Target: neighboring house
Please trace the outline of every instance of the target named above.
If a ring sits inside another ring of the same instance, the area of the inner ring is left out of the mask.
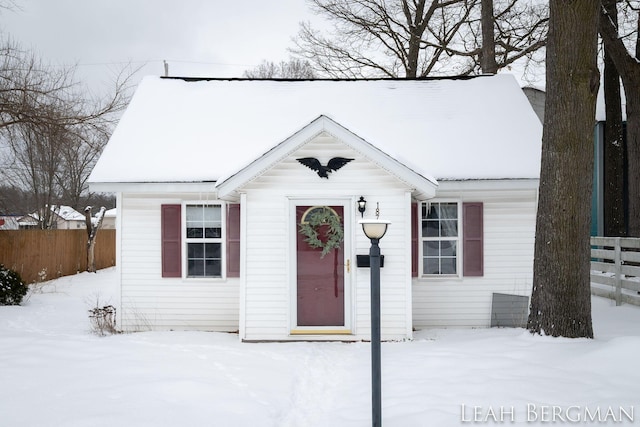
[[[523,92],[524,92],[537,115],[541,123],[545,122],[544,121],[545,101],[546,95],[545,91],[532,86],[522,87]]]
[[[15,230],[19,229],[18,221],[19,217],[20,216],[14,215],[1,215],[0,218],[0,230]]]
[[[62,205],[51,205],[50,209],[53,215],[51,229],[81,229],[86,228],[84,214],[83,214],[68,206]],[[42,212],[36,212],[18,218],[19,229],[30,229],[39,228],[39,220],[42,216]]]
[[[380,244],[385,263],[381,270],[382,339],[409,339],[414,329],[433,327],[489,327],[494,293],[528,297],[531,292],[537,193],[541,150],[541,124],[515,79],[509,75],[456,79],[396,80],[323,80],[309,81],[214,79],[144,78],[89,178],[91,190],[117,193],[117,266],[121,283],[119,323],[123,329],[239,331],[240,340],[367,340],[370,333],[370,277],[367,265],[370,243],[361,230],[357,200],[366,199],[365,218],[377,216],[392,222]],[[325,222],[335,229],[328,237],[338,248],[324,242],[316,249],[304,239],[327,230]],[[317,158],[322,166],[342,166],[324,175],[302,164]]]
[[[106,210],[104,215],[103,217],[103,221],[101,227],[103,229],[115,229],[117,211],[117,207],[112,209]]]

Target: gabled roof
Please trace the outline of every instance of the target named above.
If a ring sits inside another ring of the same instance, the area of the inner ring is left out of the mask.
[[[63,220],[68,221],[85,221],[85,216],[69,206],[63,205],[51,205],[50,208],[51,212],[53,213]],[[39,221],[41,213],[39,212],[35,212],[27,215]]]
[[[368,160],[372,161],[399,179],[411,185],[416,191],[419,198],[434,198],[437,182],[433,177],[423,176],[408,167],[359,137],[326,116],[320,116],[312,122],[233,175],[227,178],[221,178],[216,184],[218,191],[218,197],[223,198],[245,184],[264,171],[283,159],[315,136],[322,134],[328,134],[338,139],[343,143],[364,155]]]
[[[437,179],[478,179],[535,178],[539,177],[542,126],[513,76],[499,75],[462,79],[412,80],[347,80],[290,81],[233,79],[195,80],[167,79],[152,77],[144,78],[89,178],[90,183],[136,183],[211,182],[232,176],[318,118],[324,116],[423,177],[433,176]]]

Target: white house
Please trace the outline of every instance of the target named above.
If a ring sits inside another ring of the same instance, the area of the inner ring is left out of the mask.
[[[85,216],[71,207],[63,205],[52,205],[48,208],[52,211],[51,228],[56,229],[86,229]],[[18,219],[19,228],[24,229],[38,228],[40,219],[44,212],[38,211],[24,216]]]
[[[381,325],[383,339],[409,339],[414,329],[433,327],[489,327],[493,294],[529,296],[531,290],[536,207],[542,125],[512,75],[499,75],[460,79],[396,80],[325,80],[305,81],[217,79],[144,78],[90,177],[91,190],[117,192],[117,262],[121,283],[120,325],[125,329],[238,331],[241,340],[368,340],[370,275],[366,263],[370,244],[357,222],[361,217],[357,202],[366,199],[365,218],[377,216],[392,222],[380,245],[384,261],[381,271]],[[305,241],[316,231],[321,236],[315,247]],[[323,168],[312,170],[308,159],[317,159]]]
[[[104,212],[103,219],[101,226],[102,229],[115,229],[116,220],[117,214],[117,208],[112,208]],[[99,212],[94,215],[93,221],[97,221],[98,219]]]

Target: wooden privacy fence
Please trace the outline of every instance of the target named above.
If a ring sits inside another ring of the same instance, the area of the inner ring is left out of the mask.
[[[18,272],[26,283],[33,283],[78,273],[87,269],[87,243],[88,237],[85,229],[76,230],[0,230],[0,263]],[[95,254],[96,268],[100,269],[115,266],[115,230],[111,229],[99,230],[96,239]]]
[[[616,306],[623,302],[632,304],[640,305],[640,238],[604,237],[591,237],[591,284],[591,293],[600,296],[616,300]]]

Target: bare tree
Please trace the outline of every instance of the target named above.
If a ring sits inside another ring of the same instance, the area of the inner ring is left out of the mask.
[[[60,146],[62,160],[64,164],[59,173],[56,177],[58,185],[61,191],[61,199],[67,204],[74,207],[78,207],[82,205],[82,201],[89,196],[87,181],[91,171],[108,140],[108,135],[93,129],[87,129],[82,127],[76,132],[70,132],[64,144]]]
[[[8,185],[0,185],[0,213],[6,215],[12,215],[23,214],[27,211],[23,210],[29,206],[36,206],[36,204],[31,201],[31,194],[24,191],[25,190]]]
[[[62,159],[58,146],[64,138],[62,127],[49,123],[36,124],[28,122],[14,124],[6,129],[4,133],[13,162],[3,169],[3,175],[6,180],[19,187],[24,188],[30,192],[36,205],[28,207],[39,212],[37,219],[39,228],[44,229],[52,228],[53,222],[53,213],[49,207],[58,204],[60,193],[56,177],[60,172],[62,165]]]
[[[599,83],[599,73],[597,65],[597,34],[600,0],[582,0],[578,1],[550,0],[550,24],[546,63],[546,97],[542,147],[542,160],[536,228],[533,286],[528,328],[532,333],[569,337],[593,337],[590,291],[590,249],[591,199],[593,176],[593,130],[595,123],[595,106]]]
[[[309,0],[316,13],[326,18],[333,26],[333,31],[326,35],[312,28],[309,23],[302,23],[293,52],[311,62],[314,68],[331,77],[359,78],[364,77],[403,77],[412,78],[433,75],[465,75],[481,73],[482,39],[481,0]],[[546,38],[547,22],[546,9],[533,0],[494,0],[495,10],[484,9],[488,17],[490,12],[495,24],[485,26],[488,35],[495,32],[495,60],[498,68],[502,68],[522,58],[530,57],[544,45]]]
[[[467,57],[471,75],[479,72],[494,73],[517,62],[525,59],[524,64],[528,67],[532,62],[535,67],[544,62],[539,50],[546,45],[548,29],[548,12],[547,5],[539,1],[533,0],[481,0],[481,7],[480,30],[475,28],[478,24],[476,20],[471,20],[469,28],[463,32],[465,39],[466,51],[457,51],[458,56]],[[482,31],[482,37],[477,36],[478,31]]]
[[[278,64],[268,61],[264,61],[254,69],[245,71],[243,74],[244,77],[254,79],[312,79],[316,78],[315,74],[309,62],[301,59],[293,58],[288,61],[282,61]]]
[[[97,234],[101,227],[106,209],[105,207],[101,207],[96,217],[95,222],[92,219],[92,206],[88,206],[84,209],[85,217],[85,223],[88,237],[87,244],[87,271],[96,273],[95,256],[95,249]]]
[[[608,51],[607,46],[603,50],[603,59],[604,69],[603,76],[606,117],[604,132],[603,162],[604,172],[604,190],[603,194],[604,224],[603,230],[606,236],[626,236],[626,215],[624,203],[625,197],[624,177],[625,173],[625,153],[626,147],[624,139],[621,98],[620,76]],[[602,0],[602,6],[616,27],[618,27],[617,0]]]
[[[57,68],[47,65],[32,53],[21,49],[17,43],[8,40],[0,42],[0,129],[19,123],[41,124],[47,122],[63,125],[76,125],[83,124],[94,127],[99,127],[112,122],[115,118],[114,114],[122,110],[128,102],[129,75],[123,70],[116,76],[113,91],[107,96],[100,98],[88,96],[86,89],[75,80],[74,68]],[[55,111],[56,117],[50,117],[50,111]]]
[[[49,67],[28,51],[21,50],[16,43],[6,42],[0,45],[0,155],[0,175],[5,183],[21,189],[27,189],[34,195],[35,209],[39,209],[59,203],[59,199],[64,197],[73,202],[78,201],[82,192],[86,189],[86,180],[95,160],[101,151],[118,113],[125,107],[128,100],[129,77],[123,72],[116,77],[112,94],[102,98],[91,97],[74,78],[73,68],[63,69]],[[50,210],[44,208],[39,227],[46,228],[51,224]]]
[[[599,25],[599,31],[605,46],[605,50],[611,59],[622,80],[626,97],[627,133],[626,147],[628,170],[628,236],[640,237],[640,36],[640,4],[636,1],[611,2],[607,0],[603,0]],[[633,25],[629,26],[618,26],[618,13],[624,22]]]

